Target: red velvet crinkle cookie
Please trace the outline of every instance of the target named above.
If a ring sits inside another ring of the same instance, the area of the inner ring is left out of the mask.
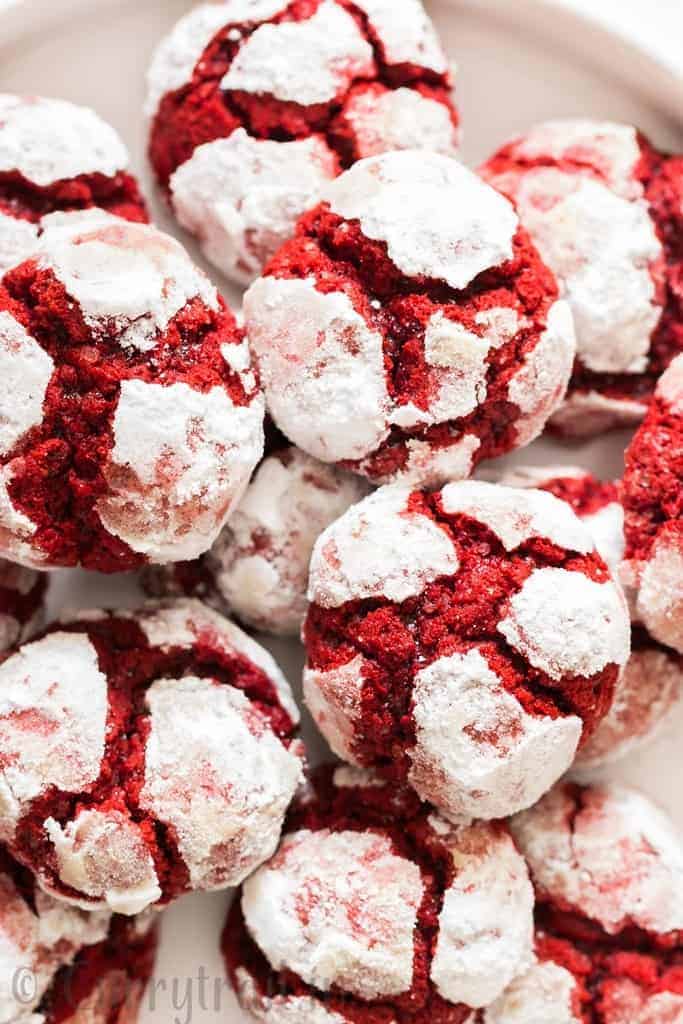
[[[609,709],[619,674],[628,658],[630,631],[626,604],[590,536],[568,505],[545,492],[519,490],[478,482],[460,482],[433,494],[386,486],[348,512],[320,537],[312,558],[309,596],[312,602],[303,632],[309,660],[303,684],[309,709],[336,754],[352,763],[374,767],[389,778],[407,780],[421,796],[452,817],[496,818],[534,803],[570,767],[580,744],[587,741]]]
[[[108,572],[195,557],[210,547],[242,493],[263,450],[264,401],[251,366],[246,339],[214,287],[175,240],[151,227],[129,223],[99,211],[53,215],[34,256],[0,279],[0,554],[37,569],[77,565]]]
[[[559,301],[554,277],[543,264],[507,200],[456,161],[439,155],[410,151],[361,161],[326,188],[325,201],[299,221],[295,238],[284,246],[247,293],[244,305],[246,327],[274,421],[289,439],[321,461],[343,464],[376,482],[403,481],[429,485],[469,476],[477,462],[527,444],[538,435],[564,395],[576,349],[568,304]]]
[[[35,246],[43,230],[44,218],[52,213],[98,207],[131,221],[147,222],[147,211],[136,181],[127,171],[129,155],[117,133],[91,110],[61,100],[0,94],[0,274],[23,261]]]
[[[59,903],[39,889],[30,873],[15,862],[4,849],[0,847],[0,1019],[8,1024],[136,1024],[141,999],[155,962],[157,937],[152,916],[148,915],[129,920],[103,912],[90,913]]]
[[[683,354],[675,360],[659,382],[652,407],[645,422],[633,440],[626,454],[626,469],[623,481],[622,498],[625,510],[626,543],[626,560],[622,568],[622,578],[632,598],[636,615],[656,639],[683,654]]]
[[[43,620],[45,595],[47,588],[47,577],[31,570],[0,559],[0,652],[25,639],[41,626]]]
[[[683,160],[664,158],[633,126],[584,120],[561,120],[544,123],[500,149],[481,169],[485,177],[515,201],[522,221],[546,262],[557,275],[562,293],[572,306],[577,334],[578,355],[567,402],[552,421],[559,432],[571,436],[594,435],[608,428],[636,424],[644,415],[658,378],[674,356],[683,350]]]
[[[182,19],[159,48],[149,71],[147,111],[151,122],[150,158],[179,222],[198,237],[206,257],[230,277],[246,284],[259,274],[265,262],[292,233],[297,217],[315,204],[324,186],[354,160],[394,149],[421,148],[454,155],[458,142],[458,116],[452,101],[449,67],[434,29],[419,0],[402,0],[398,6],[390,0],[232,0],[214,5],[203,4]]]
[[[230,977],[242,1005],[252,1017],[267,1024],[454,1024],[470,1022],[472,1009],[492,1003],[515,977],[525,972],[533,961],[533,896],[525,864],[503,823],[448,824],[407,790],[385,783],[370,774],[343,767],[323,769],[306,799],[295,805],[279,852],[244,884],[240,899],[235,901],[224,933],[223,948]]]
[[[315,542],[322,531],[367,494],[367,488],[361,479],[321,463],[291,446],[277,452],[263,461],[235,512],[208,554],[198,561],[148,569],[145,575],[145,587],[156,596],[190,594],[204,599],[221,610],[230,611],[243,623],[257,630],[277,635],[298,636],[307,608],[307,591],[310,559]]]
[[[220,889],[237,884],[275,851],[286,809],[302,777],[300,746],[294,737],[298,714],[287,683],[269,654],[227,620],[195,601],[152,605],[136,613],[89,613],[68,624],[56,626],[5,660],[0,669],[0,834],[17,858],[36,873],[42,888],[61,899],[87,909],[107,908],[131,915],[153,904],[164,904],[187,891]]]
[[[666,723],[675,707],[683,697],[683,658],[671,649],[659,643],[636,620],[632,629],[632,653],[617,687],[612,707],[593,735],[577,754],[576,765],[581,768],[591,768],[621,759],[643,743],[652,740],[660,727]],[[502,482],[509,486],[532,487],[547,491],[568,502],[590,531],[599,552],[615,575],[619,570],[624,554],[624,511],[619,499],[619,489],[617,483],[600,481],[583,469],[570,467],[518,468],[505,475]]]

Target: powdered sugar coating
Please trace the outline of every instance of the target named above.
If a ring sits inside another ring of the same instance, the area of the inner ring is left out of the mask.
[[[332,101],[356,79],[371,75],[374,70],[373,51],[351,14],[333,0],[323,0],[313,15],[305,20],[262,25],[247,40],[238,51],[221,83],[222,89],[269,95],[281,101],[297,103],[306,106]]]
[[[144,785],[140,795],[140,805],[173,830],[181,855],[188,868],[193,889],[219,889],[238,884],[275,851],[279,839],[282,820],[302,776],[301,762],[295,754],[286,750],[248,698],[237,689],[218,685],[212,680],[187,677],[180,681],[159,679],[147,690],[146,703],[150,713],[151,731],[147,742]]]
[[[87,910],[99,908],[127,915],[138,914],[159,900],[162,894],[154,864],[139,827],[120,811],[81,810],[64,828],[52,818],[45,819],[45,829],[54,850],[60,881],[88,899],[68,898],[68,902]],[[41,884],[50,892],[49,882],[41,877]],[[62,893],[54,891],[56,898],[65,899]]]
[[[410,277],[422,276],[445,282],[454,289],[466,288],[479,273],[512,257],[512,241],[519,223],[512,205],[461,164],[441,155],[414,150],[388,154],[360,161],[326,188],[324,196],[333,212],[347,220],[359,219],[364,236],[387,244],[389,257],[400,271]]]
[[[7,269],[20,263],[35,246],[40,232],[39,226],[30,221],[10,216],[0,210],[0,274],[4,273]]]
[[[7,454],[30,429],[41,422],[44,398],[54,369],[53,359],[9,312],[0,312],[0,402],[3,412],[0,422],[0,454]]]
[[[56,632],[23,648],[0,665],[0,743],[3,765],[0,775],[0,839],[11,842],[18,821],[31,802],[54,786],[68,793],[78,793],[97,780],[105,750],[105,733],[107,713],[107,682],[99,667],[96,650],[89,639]]]
[[[621,979],[610,986],[610,1000],[604,1019],[606,1024],[683,1024],[683,995],[670,992],[663,992],[648,996],[634,983],[626,979]]]
[[[628,429],[636,427],[647,413],[647,403],[634,400],[605,396],[594,390],[570,393],[561,407],[552,417],[553,427],[564,437],[569,439],[596,436],[616,428]]]
[[[217,386],[207,393],[196,391],[185,383],[162,385],[135,380],[123,382],[113,426],[114,444],[105,472],[110,482],[110,493],[98,502],[97,511],[107,530],[156,563],[196,558],[211,546],[242,494],[263,447],[264,402],[260,394],[248,405],[236,405],[224,389]]]
[[[344,109],[344,118],[352,126],[358,155],[360,159],[399,149],[425,149],[453,157],[457,155],[460,137],[450,111],[444,104],[426,97],[412,89],[402,87],[395,90],[359,91],[349,99]]]
[[[191,157],[179,167],[170,180],[171,203],[181,225],[197,237],[205,257],[230,278],[248,284],[259,272],[266,260],[288,237],[297,218],[315,203],[323,186],[337,174],[337,158],[321,136],[285,142],[251,138],[241,127],[227,137],[197,147]]]
[[[654,637],[662,643],[672,647],[683,654],[683,542],[677,532],[663,530],[640,574],[636,606],[636,614]]]
[[[512,807],[521,808],[534,804],[572,764],[582,735],[582,720],[572,715],[553,719],[527,714],[516,698],[506,690],[478,650],[439,659],[416,674],[412,700],[416,731],[416,744],[408,753],[411,764],[409,780],[422,799],[436,803],[444,813],[453,818],[479,817],[489,819],[504,817]]]
[[[238,24],[243,21],[258,22],[275,16],[287,6],[286,0],[228,0],[223,4],[201,4],[179,20],[169,34],[157,48],[147,76],[147,97],[145,107],[146,114],[150,117],[154,115],[163,96],[180,88],[188,82],[197,63],[211,40],[222,27],[231,22]]]
[[[39,266],[51,270],[80,307],[86,324],[96,333],[116,323],[119,345],[145,352],[154,348],[157,334],[166,329],[170,321],[191,299],[198,298],[212,310],[218,307],[217,291],[206,276],[191,261],[187,253],[176,240],[150,226],[125,222],[99,211],[88,211],[51,220],[37,255]]]
[[[515,980],[501,997],[485,1010],[482,1024],[582,1024],[582,1020],[573,1013],[572,1002],[576,988],[576,981],[571,973],[554,962],[536,962],[527,973]]]
[[[580,360],[590,371],[610,373],[638,373],[645,370],[651,335],[664,308],[656,298],[652,265],[662,257],[662,247],[645,199],[645,191],[636,171],[642,154],[636,131],[631,126],[585,121],[566,121],[539,125],[510,148],[509,156],[521,164],[500,176],[492,175],[493,182],[515,198],[522,219],[550,267],[556,272],[572,307],[578,335]]]
[[[365,495],[367,489],[360,479],[318,462],[293,447],[264,460],[230,521],[211,550],[206,562],[221,600],[244,622],[260,630],[285,635],[298,634],[307,606],[306,598],[311,554],[316,540],[325,529]]]
[[[304,668],[303,689],[305,701],[310,713],[334,753],[339,757],[352,764],[356,761],[353,747],[355,732],[361,721],[361,705],[363,682],[363,669],[366,663],[362,656],[356,656],[353,660],[343,665],[324,671],[308,667]]]
[[[33,906],[21,891],[10,873],[3,870],[0,875],[0,1020],[9,1024],[38,1024],[44,1020],[43,1014],[34,1014],[59,970],[72,962],[82,948],[99,943],[106,937],[109,926],[109,915],[105,913],[84,914],[74,909],[59,906],[49,897],[37,891],[33,895]],[[30,972],[33,985],[33,992],[24,987],[19,990],[16,985],[21,972]]]
[[[598,673],[610,663],[625,665],[630,653],[630,623],[625,601],[619,587],[610,580],[599,583],[580,573],[549,567],[535,570],[510,602],[507,616],[499,625],[499,631],[513,648],[521,653],[534,665],[556,680],[566,676],[590,676]]]
[[[383,596],[393,601],[402,601],[421,592],[428,583],[440,576],[455,574],[459,564],[455,549],[446,534],[425,516],[410,511],[408,507],[409,489],[395,486],[382,488],[352,508],[322,534],[315,545],[310,568],[309,599],[322,607],[335,608],[349,601]]]
[[[100,174],[111,177],[128,166],[128,153],[117,133],[92,110],[61,100],[41,98],[26,98],[0,93],[0,173],[17,171],[26,180],[38,186],[45,187],[63,180],[87,174]]]
[[[452,1004],[462,1003],[475,1008],[490,1004],[513,979],[523,972],[532,959],[534,894],[525,864],[507,833],[495,833],[488,825],[476,824],[446,831],[442,828],[437,829],[453,859],[455,878],[445,893],[443,905],[439,915],[439,932],[430,974],[439,993]]]
[[[327,462],[363,458],[379,446],[389,433],[390,402],[384,370],[382,334],[371,329],[353,307],[348,296],[340,292],[323,293],[317,290],[314,279],[288,280],[266,277],[255,282],[245,296],[244,311],[251,348],[258,365],[271,413],[290,440],[315,457]],[[293,322],[297,324],[296,354],[291,349],[291,330]]]
[[[303,831],[286,836],[276,857],[243,885],[242,906],[248,929],[276,971],[285,968],[295,971],[305,982],[324,992],[334,986],[367,1001],[400,994],[411,988],[413,972],[413,933],[424,891],[419,866],[397,855],[389,837],[362,832]]]
[[[633,651],[617,687],[612,708],[595,733],[579,753],[576,764],[577,769],[589,769],[622,759],[643,743],[652,741],[683,696],[683,666],[680,659],[665,649],[653,645]]]
[[[677,895],[683,882],[683,846],[672,824],[660,810],[638,793],[615,786],[605,786],[576,792],[571,786],[558,786],[533,808],[511,819],[511,828],[519,847],[527,859],[537,891],[543,900],[569,906],[600,925],[608,935],[616,935],[632,924],[655,936],[664,936],[683,928],[683,911]]]
[[[419,0],[403,0],[399,8],[390,0],[354,0],[356,6],[366,14],[370,24],[380,41],[384,58],[389,65],[413,64],[430,69],[438,74],[445,74],[448,69],[447,60],[432,24]]]

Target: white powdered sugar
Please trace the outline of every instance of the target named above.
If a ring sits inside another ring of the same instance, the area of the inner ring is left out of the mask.
[[[180,224],[197,236],[205,257],[231,278],[247,284],[258,274],[265,263],[294,231],[296,220],[308,209],[314,206],[324,185],[337,175],[337,158],[321,136],[286,142],[252,139],[241,127],[228,137],[210,142],[196,148],[190,159],[180,166],[170,180],[171,201]]]
[[[492,671],[483,655],[477,649],[440,658],[416,674],[412,698],[413,716],[416,728],[416,744],[407,751],[411,764],[409,780],[422,799],[432,802],[446,815],[455,819],[474,817],[485,819],[499,818],[532,805],[568,770],[574,759],[582,733],[582,721],[573,715],[554,718],[527,714],[516,698],[504,688],[502,680]]]
[[[483,1024],[582,1024],[582,1019],[574,1014],[573,1003],[577,990],[577,983],[570,971],[550,961],[535,963],[524,975],[514,981],[500,998],[484,1011]],[[628,1024],[635,1024],[630,1019]]]
[[[97,944],[107,936],[110,915],[98,913],[86,915],[74,909],[60,906],[39,891],[35,891],[33,907],[18,889],[10,875],[2,873],[0,878],[0,1020],[5,1024],[40,1024],[44,1019],[42,1015],[32,1013],[39,1005],[58,971],[69,964],[84,946]],[[31,986],[17,985],[22,974],[25,979],[30,978]]]
[[[669,367],[659,380],[656,391],[657,397],[667,404],[674,415],[683,416],[683,354],[673,360]]]
[[[155,347],[159,333],[165,330],[173,318],[193,299],[199,299],[212,310],[218,309],[218,296],[215,288],[203,272],[193,264],[183,247],[174,239],[150,226],[128,222],[96,210],[46,219],[46,227],[37,255],[39,267],[51,270],[80,308],[85,322],[95,336],[104,331],[109,335],[116,329],[118,343],[125,349],[149,352]]]
[[[32,540],[36,527],[32,520],[16,509],[9,493],[9,488],[14,476],[12,463],[0,468],[0,537],[2,541],[2,554],[23,565],[38,569],[42,568],[46,560],[45,553],[32,544]]]
[[[610,936],[633,924],[648,932],[661,935],[683,928],[683,910],[679,896],[683,882],[683,844],[674,826],[658,808],[638,793],[617,786],[597,787],[583,791],[577,801],[570,787],[559,786],[534,807],[512,819],[511,827],[519,848],[527,859],[536,888],[547,898],[567,904],[601,925]]]
[[[237,885],[276,850],[285,813],[302,778],[301,760],[276,737],[267,719],[239,689],[206,678],[186,677],[179,680],[156,680],[145,696],[152,726],[146,748],[144,785],[140,795],[140,805],[173,830],[180,854],[188,868],[192,889],[212,890]]]
[[[581,438],[606,433],[615,428],[635,428],[643,418],[648,409],[646,403],[633,400],[604,396],[593,390],[583,392],[575,392],[569,395],[562,406],[552,417],[551,424],[560,435],[569,438]]]
[[[234,506],[238,502],[263,451],[264,401],[260,394],[245,406],[235,405],[226,390],[218,386],[203,394],[183,382],[167,385],[148,383],[142,380],[125,380],[122,384],[113,424],[114,444],[105,472],[110,492],[97,502],[97,511],[105,528],[151,560],[162,563],[195,558],[204,553],[215,540]]]
[[[375,69],[373,51],[352,15],[333,0],[323,0],[313,15],[305,20],[262,25],[246,41],[238,51],[221,83],[222,90],[272,96],[278,100],[307,106],[331,102],[357,78],[373,76]]]
[[[310,996],[268,996],[259,992],[252,977],[245,968],[241,967],[236,970],[236,988],[241,1006],[256,1020],[266,1024],[305,1024],[351,1024],[346,1017],[327,1009],[321,1002]]]
[[[516,425],[517,446],[529,444],[542,432],[550,416],[561,406],[570,380],[576,352],[576,338],[571,310],[566,302],[561,301],[553,304],[547,316],[547,326],[535,347],[525,357],[522,367],[511,378],[508,389],[508,399],[517,406],[522,414]]]
[[[655,639],[683,654],[683,536],[680,531],[664,528],[656,541],[647,561],[642,568],[636,606],[637,618],[641,620]]]
[[[149,118],[154,116],[163,97],[179,89],[190,82],[195,68],[205,50],[220,30],[232,23],[237,25],[242,22],[256,23],[274,17],[287,7],[287,0],[229,0],[220,4],[202,4],[179,20],[166,38],[161,42],[154,55],[147,77],[147,94],[145,112]]]
[[[434,71],[438,74],[445,74],[448,70],[448,63],[433,24],[420,0],[401,0],[400,5],[393,0],[354,0],[354,5],[367,15],[369,23],[381,46],[383,58],[389,66],[412,64]]]
[[[328,462],[362,458],[374,452],[388,435],[391,404],[385,372],[382,334],[370,328],[366,321],[354,308],[348,296],[342,292],[324,293],[317,290],[315,279],[287,280],[268,277],[257,280],[245,296],[244,309],[247,332],[254,357],[258,364],[271,415],[290,440],[315,457]]]
[[[105,731],[108,706],[106,678],[100,670],[96,651],[88,637],[56,632],[25,646],[0,666],[0,744],[3,754],[3,766],[0,775],[0,839],[10,841],[23,812],[33,800],[53,786],[67,793],[77,794],[92,785],[98,777],[105,750]]]
[[[13,267],[21,263],[31,252],[35,248],[40,231],[39,225],[25,219],[14,217],[0,211],[0,276]]]
[[[546,161],[542,166],[522,167],[493,177],[493,182],[515,198],[522,219],[545,261],[555,273],[573,310],[578,340],[578,353],[584,366],[595,372],[636,374],[646,370],[651,335],[663,311],[656,295],[653,266],[664,254],[635,168],[642,154],[635,129],[629,126],[581,122],[555,122],[539,126],[511,149],[513,159]],[[558,165],[547,165],[549,157]]]
[[[360,90],[350,97],[343,110],[343,116],[352,129],[358,158],[367,158],[391,151],[406,149],[421,149],[433,151],[451,157],[457,156],[460,134],[452,119],[451,112],[445,104],[425,96],[411,88],[402,87],[395,90],[375,89]]]
[[[338,607],[349,601],[380,597],[399,603],[421,593],[427,584],[442,576],[452,576],[458,571],[459,563],[455,549],[446,532],[424,515],[408,510],[409,489],[396,486],[382,488],[355,506],[323,533],[316,543],[311,561],[309,599],[324,608]]]
[[[389,257],[400,271],[410,277],[424,276],[445,282],[456,290],[467,287],[477,275],[510,259],[513,251],[512,243],[519,224],[515,210],[507,200],[461,164],[440,154],[410,150],[361,160],[329,185],[324,196],[334,213],[348,220],[359,219],[362,232],[367,238],[387,243]]]
[[[47,187],[58,182],[83,175],[97,174],[112,177],[127,167],[129,158],[127,150],[117,133],[92,110],[61,100],[0,94],[0,173],[16,171],[26,180],[39,187]]]
[[[69,902],[84,909],[107,908],[113,912],[128,915],[138,914],[158,901],[162,895],[153,860],[141,830],[125,813],[111,809],[105,811],[85,809],[79,812],[75,818],[63,826],[50,817],[45,823],[45,830],[53,846],[60,882],[83,894],[82,898],[66,898]],[[57,899],[65,898],[59,892],[53,892]],[[48,887],[45,880],[40,880],[43,887]]]
[[[509,553],[533,538],[545,538],[559,547],[584,554],[593,551],[594,545],[590,534],[567,503],[546,492],[531,490],[522,490],[480,481],[466,481],[447,485],[441,492],[441,504],[446,515],[462,514],[483,524],[496,535]]]
[[[551,567],[534,570],[510,601],[506,617],[498,624],[498,630],[512,647],[553,680],[560,680],[568,676],[593,676],[612,664],[623,666],[630,655],[630,622],[625,600],[619,587],[611,581],[598,583],[580,572]]]
[[[149,602],[141,611],[133,614],[151,646],[159,646],[166,650],[175,647],[192,647],[203,635],[209,637],[211,644],[228,653],[236,653],[249,660],[263,672],[273,685],[280,703],[294,724],[299,723],[299,711],[286,678],[269,652],[232,622],[196,599],[181,599],[167,602]]]
[[[286,836],[276,857],[247,881],[243,888],[242,907],[249,932],[265,954],[274,970],[289,969],[318,990],[329,991],[333,986],[360,999],[371,1000],[400,995],[411,989],[413,975],[414,933],[424,888],[419,867],[396,853],[390,839],[380,834],[358,832],[302,831]]]
[[[633,651],[617,686],[612,707],[591,738],[579,753],[575,768],[582,770],[613,763],[654,738],[683,697],[683,666],[672,652],[653,646]]]
[[[455,878],[445,893],[439,920],[439,931],[435,953],[431,968],[431,978],[440,994],[451,1003],[463,1003],[476,1008],[490,1004],[516,976],[526,971],[533,959],[533,917],[534,895],[525,863],[508,834],[496,831],[480,823],[467,827],[454,828],[447,833],[438,828],[439,837],[448,847],[453,859]]]
[[[448,481],[468,478],[473,471],[475,455],[481,446],[481,440],[473,434],[465,434],[460,440],[443,448],[436,448],[430,443],[411,438],[406,445],[408,459],[400,471],[377,482],[382,483],[396,483],[429,489],[439,487]]]
[[[367,493],[367,488],[360,479],[318,462],[293,447],[264,460],[229,523],[212,549],[208,561],[220,597],[245,622],[258,629],[283,635],[297,635],[305,614],[310,559],[315,542],[324,530]]]
[[[683,995],[664,991],[650,996],[634,982],[628,979],[616,979],[610,982],[610,997],[604,1017],[605,1024],[683,1024]]]
[[[2,311],[0,315],[0,455],[6,456],[29,430],[42,422],[44,400],[54,369],[54,363],[51,357],[10,313]]]
[[[326,670],[304,668],[303,691],[308,710],[333,751],[339,757],[353,764],[356,760],[353,748],[356,724],[361,719],[361,697],[364,680],[363,673],[365,659],[359,655],[344,665]]]

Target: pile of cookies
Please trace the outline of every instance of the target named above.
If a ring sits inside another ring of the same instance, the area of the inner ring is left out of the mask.
[[[656,806],[632,790],[586,784],[586,771],[623,758],[654,737],[683,697],[683,158],[661,152],[632,126],[583,120],[547,122],[502,147],[475,173],[457,160],[460,126],[448,58],[419,0],[229,0],[197,7],[160,43],[148,75],[149,158],[170,209],[220,275],[247,288],[238,316],[179,241],[153,227],[121,138],[92,111],[58,100],[0,95],[0,944],[1,1024],[134,1024],[154,962],[159,912],[185,893],[239,887],[222,938],[227,974],[246,1015],[265,1024],[676,1024],[683,1021],[683,840]],[[81,568],[110,575],[134,571],[150,598],[136,610],[88,610],[45,623],[45,597],[51,570]],[[300,710],[284,673],[253,632],[304,641],[304,704],[338,762],[313,769],[299,734]],[[619,426],[633,429],[621,480],[602,481],[566,459],[566,440],[594,438]],[[487,461],[525,447],[544,433],[557,439],[558,465],[502,472]]]

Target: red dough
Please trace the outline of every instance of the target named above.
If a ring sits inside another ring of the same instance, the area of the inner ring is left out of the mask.
[[[40,626],[43,617],[45,596],[47,588],[47,577],[12,563],[0,559],[0,652],[25,639]]]
[[[521,218],[560,283],[562,293],[573,307],[577,333],[577,359],[567,401],[552,422],[559,432],[573,437],[594,434],[611,427],[633,425],[643,417],[659,377],[683,346],[683,159],[662,156],[630,125],[568,120],[544,123],[502,148],[483,168],[484,176],[517,202]]]
[[[532,804],[570,767],[579,744],[587,741],[609,709],[617,680],[629,651],[629,623],[625,603],[589,535],[566,504],[543,492],[518,490],[477,482],[462,482],[431,494],[384,487],[348,512],[322,535],[312,557],[309,596],[312,601],[303,633],[309,659],[303,687],[311,713],[336,754],[352,763],[373,767],[388,778],[409,781],[421,795],[449,815],[494,818]]]
[[[294,805],[279,853],[246,883],[230,914],[222,940],[229,976],[245,1010],[266,1024],[293,1021],[333,1024],[462,1024],[470,1021],[470,1008],[489,1004],[532,960],[532,895],[525,866],[502,823],[450,826],[406,790],[383,784],[372,776],[346,768],[326,768],[317,773],[311,793]]]
[[[96,207],[131,221],[148,222],[147,211],[136,180],[127,170],[128,152],[117,134],[91,110],[60,100],[29,98],[0,94],[0,273],[23,260],[34,246],[51,214]]]
[[[567,305],[558,301],[557,286],[505,199],[454,160],[428,153],[406,152],[361,161],[329,186],[326,201],[301,219],[295,237],[280,250],[245,296],[244,312],[247,331],[273,419],[289,440],[320,460],[346,466],[378,483],[398,480],[428,486],[468,476],[479,461],[502,454],[533,441],[562,400],[574,355],[574,332]]]
[[[632,629],[632,654],[617,687],[612,708],[595,733],[578,754],[577,765],[583,768],[590,768],[620,759],[645,742],[651,740],[683,696],[683,658],[665,645],[658,643],[636,619]],[[624,511],[619,499],[619,487],[617,483],[600,481],[584,470],[568,467],[516,469],[504,476],[503,482],[510,486],[535,487],[549,492],[569,503],[593,536],[598,550],[615,575],[619,572],[624,555]]]
[[[135,1024],[141,999],[155,963],[157,936],[152,916],[129,920],[102,912],[92,914],[60,904],[39,890],[29,872],[20,866],[0,847],[0,935],[1,939],[0,966],[3,982],[0,998],[0,1012],[7,1022],[27,1020],[50,1024]]]
[[[150,227],[129,224],[98,211],[64,215],[45,232],[35,256],[6,274],[0,283],[0,372],[11,385],[0,404],[0,551],[13,560],[40,568],[81,565],[106,572],[131,569],[148,562],[165,562],[198,556],[210,546],[243,491],[263,449],[263,400],[250,367],[246,340],[216,290],[176,241]]]
[[[158,49],[149,72],[148,114],[152,119],[149,148],[151,162],[181,224],[198,236],[207,257],[229,276],[244,282],[252,279],[291,232],[298,216],[315,204],[326,183],[359,158],[394,149],[419,148],[454,154],[458,143],[458,115],[451,99],[451,81],[447,60],[420,0],[402,0],[400,15],[389,0],[242,0],[214,5],[201,5],[180,21]]]
[[[646,421],[631,443],[626,455],[626,468],[622,489],[622,501],[625,509],[626,559],[623,573],[624,581],[632,593],[636,614],[657,640],[683,653],[683,354],[675,360],[659,382],[654,401]]]
[[[286,681],[269,655],[227,620],[192,601],[149,606],[137,613],[90,613],[69,624],[53,627],[36,641],[25,645],[0,666],[0,835],[20,861],[36,872],[43,888],[86,909],[107,908],[131,915],[152,904],[166,903],[189,890],[220,889],[237,884],[275,850],[284,815],[301,777],[300,751],[293,737],[298,714]]]

